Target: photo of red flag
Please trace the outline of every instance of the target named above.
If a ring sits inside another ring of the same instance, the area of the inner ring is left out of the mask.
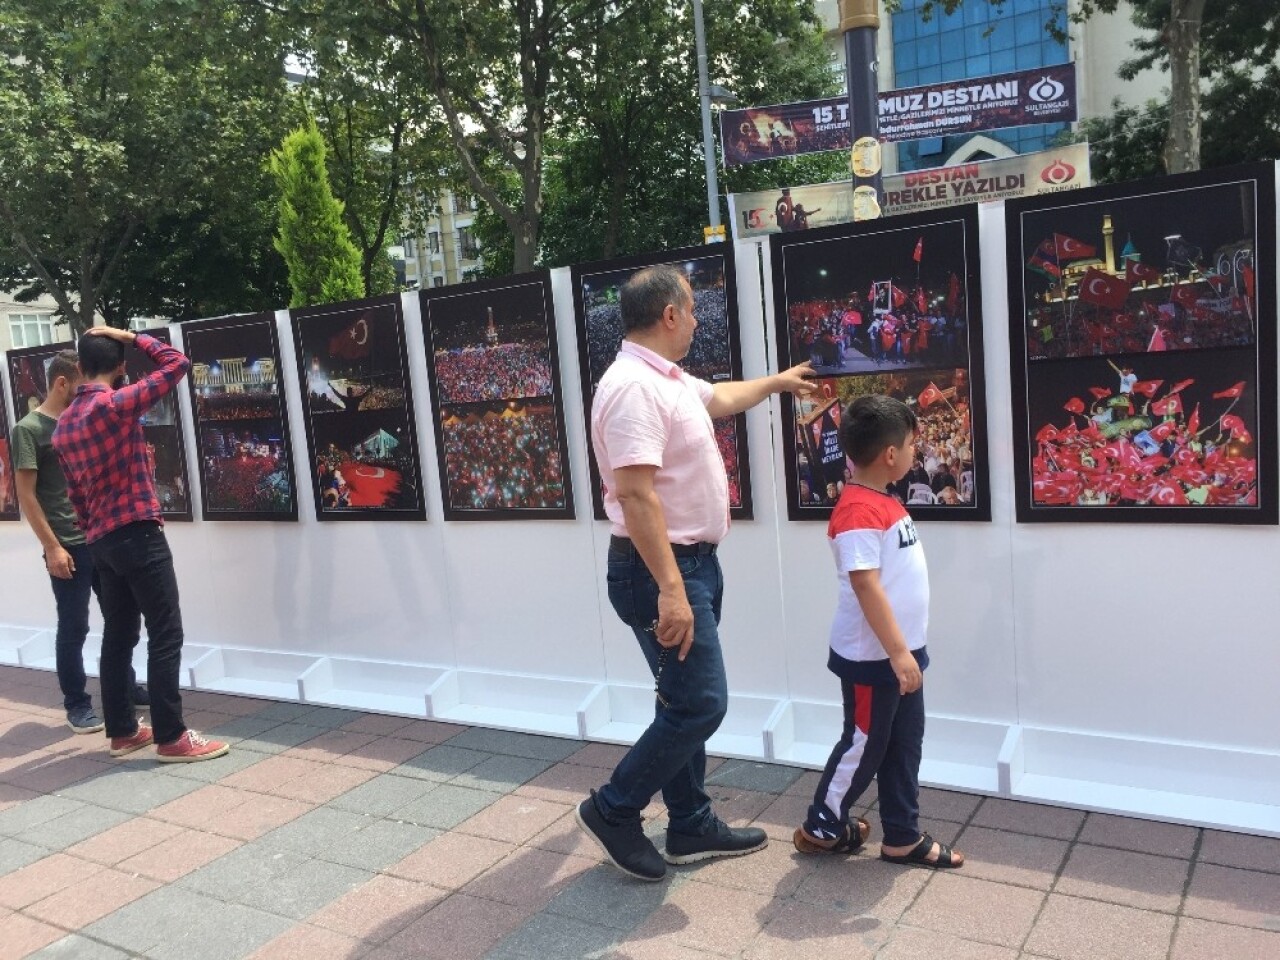
[[[1110,309],[1118,309],[1124,304],[1130,294],[1130,286],[1123,280],[1091,268],[1086,273],[1079,286],[1079,296],[1080,300]]]
[[[1241,417],[1234,414],[1226,414],[1221,419],[1222,427],[1230,433],[1233,439],[1236,439],[1246,443],[1251,442],[1252,438]]]
[[[1094,386],[1089,388],[1089,391],[1097,401],[1112,395],[1112,391],[1108,388]]]
[[[960,284],[958,276],[953,272],[950,274],[946,305],[948,315],[955,315],[958,305],[960,290]]]
[[[930,382],[920,393],[917,398],[918,405],[922,410],[927,409],[934,404],[940,401],[944,400],[944,396],[934,383]]]
[[[900,308],[907,303],[907,295],[895,285],[891,284],[892,302],[894,308]]]
[[[1147,348],[1147,352],[1162,352],[1167,350],[1166,342],[1163,333],[1157,325],[1154,329]]]
[[[353,323],[330,339],[328,350],[330,357],[348,360],[360,359],[368,356],[370,351],[370,333],[368,319],[368,314],[363,314]]]
[[[1255,274],[1253,268],[1245,264],[1240,270],[1244,280],[1247,298],[1251,301],[1254,299],[1255,281]]]
[[[1188,308],[1194,306],[1198,301],[1199,297],[1192,284],[1179,284],[1174,287],[1171,295],[1171,299],[1183,306]]]
[[[1158,281],[1162,276],[1160,272],[1154,268],[1131,259],[1126,262],[1125,278],[1131,285],[1139,281],[1152,282]]]
[[[1195,383],[1195,378],[1189,378],[1177,382],[1169,391],[1170,394],[1178,393]]]
[[[1198,432],[1200,427],[1200,405],[1197,403],[1188,421],[1187,426],[1188,433],[1194,437]]]
[[[1082,415],[1086,408],[1084,402],[1078,397],[1073,397],[1064,405],[1064,409],[1074,414]]]
[[[1135,382],[1132,387],[1131,392],[1143,394],[1149,398],[1154,396],[1157,389],[1163,384],[1163,380],[1145,380]]]
[[[920,236],[917,241],[913,254],[913,260],[918,264],[922,262],[923,246],[923,236]]]
[[[1183,412],[1180,395],[1176,394],[1171,394],[1155,402],[1151,406],[1151,410],[1158,415],[1163,416],[1173,414],[1178,414]]]
[[[1229,388],[1212,394],[1212,399],[1222,399],[1226,398],[1237,399],[1242,395],[1246,386],[1245,382],[1242,381]]]
[[[1096,248],[1068,236],[1055,233],[1054,239],[1056,254],[1061,259],[1080,259],[1096,256]]]

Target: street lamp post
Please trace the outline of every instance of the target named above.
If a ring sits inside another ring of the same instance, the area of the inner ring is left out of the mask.
[[[880,216],[883,197],[878,119],[877,37],[879,26],[878,0],[839,0],[840,25],[845,44],[847,88],[852,139],[851,166],[854,198],[853,209],[855,221],[875,219]]]
[[[693,0],[693,7],[699,91],[703,134],[703,142],[706,173],[709,229],[707,233],[708,239],[723,239],[718,194],[717,162],[714,143],[711,114],[711,92],[708,73],[705,32],[702,5],[702,0]]]

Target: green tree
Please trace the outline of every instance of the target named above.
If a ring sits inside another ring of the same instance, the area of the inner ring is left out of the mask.
[[[146,284],[140,276],[124,277],[131,266],[151,270],[164,223],[200,222],[211,184],[247,143],[245,126],[265,114],[260,107],[283,94],[283,76],[272,50],[274,17],[230,0],[0,0],[0,194],[0,282],[30,298],[46,290],[76,333],[91,325],[99,307],[119,326],[152,297],[134,297]],[[218,200],[235,203],[235,192]]]
[[[280,149],[271,155],[271,169],[279,188],[279,226],[275,246],[288,267],[292,307],[329,303],[360,298],[364,292],[360,255],[353,242],[345,222],[343,204],[333,196],[326,167],[324,142],[313,121],[285,137]]]

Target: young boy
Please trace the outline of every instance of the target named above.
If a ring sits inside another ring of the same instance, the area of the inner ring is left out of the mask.
[[[801,853],[853,853],[864,844],[870,828],[866,820],[849,821],[850,808],[876,776],[883,835],[881,859],[942,869],[962,866],[964,856],[918,830],[918,775],[925,721],[921,672],[929,664],[926,648],[929,590],[926,562],[913,522],[903,506],[884,490],[904,477],[914,463],[917,417],[903,402],[881,396],[864,396],[850,403],[841,416],[840,443],[853,466],[851,482],[847,483],[830,519],[828,535],[839,576],[838,604],[831,631],[828,667],[840,677],[845,717],[843,732],[826,765],[805,823],[794,832],[793,843]]]

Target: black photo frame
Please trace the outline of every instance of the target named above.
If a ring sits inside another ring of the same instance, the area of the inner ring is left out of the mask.
[[[920,461],[893,491],[916,520],[990,521],[991,505],[983,359],[979,236],[976,205],[770,236],[776,342],[780,369],[810,360],[820,389],[810,398],[782,395],[783,442],[788,519],[827,521],[847,478],[850,465],[841,450],[838,434],[841,408],[855,397],[874,392],[896,397],[911,405],[921,420]]]
[[[402,309],[398,294],[290,311],[316,513],[318,521],[399,520],[426,520],[425,505]]]
[[[3,390],[0,390],[0,521],[20,521],[20,515],[17,498],[16,482],[10,445],[11,427],[7,412],[7,401]]]
[[[1006,215],[1017,521],[1022,522],[1087,522],[1277,524],[1280,514],[1277,492],[1276,231],[1274,163],[1262,163],[1008,201]]]
[[[683,248],[573,266],[571,270],[594,515],[597,520],[605,519],[600,476],[590,438],[592,399],[600,378],[614,359],[622,339],[621,321],[617,306],[617,290],[633,274],[648,266],[671,264],[684,270],[694,286],[697,327],[689,355],[680,365],[692,375],[712,382],[742,379],[742,366],[734,252],[731,244],[716,244]],[[735,520],[753,520],[750,459],[745,413],[714,420],[717,439],[725,463],[730,492],[730,515]]]
[[[551,283],[548,270],[421,291],[420,300],[445,520],[500,520],[571,519],[575,517]]]
[[[214,318],[182,324],[185,351],[193,363],[188,382],[202,491],[202,516],[204,520],[253,521],[296,521],[298,517],[297,491],[287,405],[283,392],[280,349],[274,313]]]

